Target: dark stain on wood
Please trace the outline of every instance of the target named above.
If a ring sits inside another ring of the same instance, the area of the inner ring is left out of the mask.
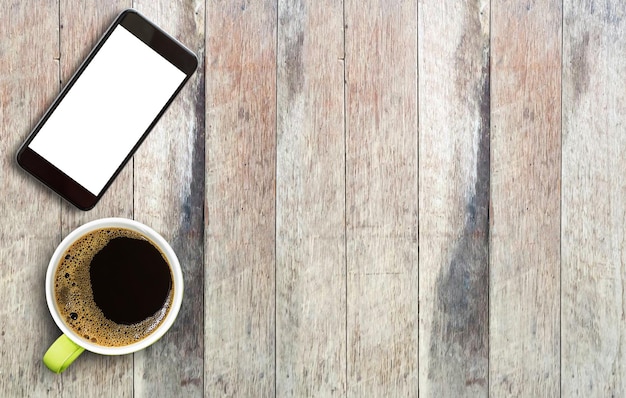
[[[431,370],[436,370],[440,374],[449,374],[451,360],[458,363],[464,375],[456,375],[464,380],[473,380],[466,385],[479,384],[477,380],[482,380],[484,385],[488,377],[487,368],[476,367],[476,362],[485,364],[488,358],[489,278],[489,188],[490,184],[489,123],[480,129],[480,141],[477,155],[475,192],[467,201],[465,211],[465,223],[461,236],[452,249],[450,262],[438,277],[436,291],[436,312],[440,315],[435,320],[433,325],[431,351]],[[481,119],[489,119],[489,83],[485,81],[482,95]],[[448,358],[452,352],[456,357]],[[448,371],[441,369],[448,366]],[[482,112],[486,107],[487,113]]]
[[[181,218],[178,231],[175,235],[173,243],[179,258],[185,277],[185,302],[179,316],[178,324],[197,329],[193,332],[185,331],[186,339],[181,339],[180,343],[184,343],[184,347],[178,347],[185,353],[185,357],[192,358],[199,361],[203,361],[203,318],[204,304],[202,299],[204,292],[204,270],[203,266],[204,256],[203,248],[204,240],[205,159],[205,75],[199,71],[192,90],[194,94],[193,103],[195,107],[195,127],[194,132],[191,165],[191,176],[190,181],[184,181],[189,185],[189,189],[184,191],[188,194],[181,199]]]
[[[297,93],[301,92],[304,84],[302,49],[304,41],[304,31],[299,31],[295,38],[289,38],[286,44],[287,45],[286,54],[286,64],[287,80],[289,88],[289,93]]]
[[[195,95],[194,101],[195,105],[195,116],[196,116],[193,147],[192,151],[191,176],[190,187],[188,196],[183,201],[183,209],[184,218],[181,226],[189,225],[191,228],[198,227],[197,220],[204,220],[203,208],[205,192],[205,127],[206,123],[205,94],[205,77],[204,73],[200,73],[193,91]],[[198,226],[202,229],[204,224],[202,223]],[[199,233],[201,237],[204,235]]]
[[[488,296],[489,216],[489,186],[490,182],[489,161],[489,129],[488,125],[481,129],[476,168],[477,178],[475,185],[475,193],[468,199],[465,210],[465,224],[460,238],[453,249],[449,265],[438,277],[436,290],[437,310],[441,317],[435,320],[433,334],[435,339],[431,347],[431,355],[435,367],[445,367],[448,354],[453,352],[462,356],[452,359],[464,364],[467,381],[480,379],[469,369],[474,367],[472,358],[488,359]],[[486,82],[483,94],[487,96],[483,107],[489,108],[489,86]],[[482,379],[487,380],[486,368]]]
[[[589,44],[590,37],[589,32],[585,32],[578,42],[573,44],[571,58],[571,66],[572,79],[574,86],[574,95],[575,103],[578,104],[582,95],[583,95],[588,91],[590,82],[588,58]]]
[[[284,40],[284,56],[286,80],[288,87],[288,91],[289,99],[293,95],[301,92],[304,86],[304,69],[302,52],[305,38],[304,30],[300,29],[296,31],[292,31],[291,29],[287,29],[285,35],[280,38]],[[299,26],[304,27],[298,24],[294,24],[292,20],[295,18],[302,18],[303,15],[306,15],[305,5],[301,2],[296,2],[287,7],[280,19],[281,25]]]
[[[465,205],[465,222],[458,239],[450,249],[449,262],[441,271],[436,281],[435,302],[435,315],[432,326],[430,352],[429,376],[439,390],[432,393],[445,395],[459,393],[469,388],[487,391],[488,376],[489,288],[489,211],[490,189],[490,94],[488,30],[482,26],[477,1],[467,11],[466,30],[460,41],[456,55],[457,78],[455,83],[458,94],[466,99],[467,112],[477,119],[479,128],[473,131],[468,125],[468,134],[477,134],[478,145],[474,165],[461,165],[461,167],[475,167],[475,178],[473,187],[469,187]]]
[[[593,0],[588,4],[588,8],[587,12],[591,15],[599,16],[604,23],[612,25],[620,25],[626,15],[626,4],[622,1],[600,0]]]

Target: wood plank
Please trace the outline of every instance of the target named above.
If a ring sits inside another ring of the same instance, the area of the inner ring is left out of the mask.
[[[563,110],[562,295],[562,396],[593,397],[626,396],[626,332],[624,328],[626,305],[626,249],[624,245],[626,237],[626,185],[623,174],[626,169],[626,138],[624,134],[626,95],[626,61],[623,56],[626,51],[626,4],[617,0],[610,0],[603,3],[564,1]]]
[[[302,1],[279,1],[278,17],[277,100],[277,129],[276,288],[276,395],[281,396],[319,396],[344,395],[346,384],[345,230],[344,83],[343,8],[341,3],[331,1],[315,2]]]
[[[346,1],[345,5],[346,37],[346,157],[347,265],[347,396],[415,396],[418,390],[418,209],[417,54],[417,3],[412,1],[375,2]]]
[[[420,127],[419,180],[420,350],[420,392],[427,396],[451,397],[488,396],[489,267],[490,124],[489,59],[489,0],[462,2],[450,0],[438,2],[419,2],[419,121]]]
[[[78,4],[66,0],[62,0],[59,7],[60,39],[60,84],[64,86],[120,11],[131,5],[129,1],[109,2],[105,5],[97,1],[89,1]],[[94,391],[107,391],[116,396],[132,396],[133,364],[132,356],[109,357],[86,352],[60,376],[62,380],[81,379],[77,382],[65,383],[64,393],[77,396],[88,396]],[[119,176],[95,208],[88,212],[84,212],[63,201],[61,219],[61,229],[63,237],[82,224],[94,219],[111,216],[120,216],[132,218],[132,161]]]
[[[3,22],[3,31],[0,43],[0,128],[2,135],[0,142],[0,183],[2,187],[0,199],[0,252],[2,300],[0,306],[0,397],[41,396],[47,393],[58,395],[62,391],[60,379],[46,369],[41,360],[47,348],[59,334],[46,305],[44,281],[48,262],[60,237],[59,217],[60,201],[56,195],[18,168],[14,160],[17,149],[59,91],[58,3],[52,1],[34,8],[24,1],[0,7],[0,18]]]
[[[204,90],[204,4],[197,2],[173,2],[167,1],[135,1],[134,6],[143,14],[187,46],[198,55],[199,63],[198,69],[135,155],[134,172],[134,218],[158,230],[170,243],[180,260],[184,277],[184,301],[175,324],[161,340],[149,348],[134,355],[134,397],[183,397],[203,396],[204,326],[204,251],[204,156],[205,131]]]
[[[558,396],[560,388],[560,321],[559,306],[560,284],[560,237],[561,87],[561,2],[556,0],[541,2],[511,2],[499,0],[491,2],[492,37],[491,46],[492,61],[491,178],[492,199],[490,253],[490,395],[495,396]]]
[[[207,58],[206,103],[206,125],[205,268],[205,396],[273,396],[275,391],[275,222],[276,116],[276,42],[277,10],[275,1],[249,2],[231,2],[209,1],[206,5],[206,46]]]

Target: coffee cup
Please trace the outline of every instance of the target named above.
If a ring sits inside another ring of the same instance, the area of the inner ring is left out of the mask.
[[[54,372],[61,373],[85,350],[104,355],[121,355],[133,353],[151,345],[164,335],[174,322],[181,306],[183,294],[183,279],[181,267],[173,250],[164,238],[151,228],[134,220],[122,218],[104,218],[84,224],[65,237],[53,254],[47,270],[45,285],[47,303],[52,317],[63,334],[50,346],[43,358],[45,365]]]

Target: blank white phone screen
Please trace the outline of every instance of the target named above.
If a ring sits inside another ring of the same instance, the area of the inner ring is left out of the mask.
[[[185,78],[185,74],[123,27],[118,25],[29,145],[31,149],[47,160],[94,195],[98,195],[123,161]]]

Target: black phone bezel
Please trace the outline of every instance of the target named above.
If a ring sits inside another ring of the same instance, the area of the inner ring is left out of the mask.
[[[197,69],[198,61],[194,53],[134,9],[126,9],[119,14],[53,102],[19,149],[16,158],[19,166],[74,206],[84,211],[92,209],[102,197],[127,163],[186,83]],[[155,118],[124,159],[99,193],[95,195],[74,180],[31,149],[29,145],[54,111],[118,25],[121,25],[147,45],[185,73],[186,77],[172,94]]]

